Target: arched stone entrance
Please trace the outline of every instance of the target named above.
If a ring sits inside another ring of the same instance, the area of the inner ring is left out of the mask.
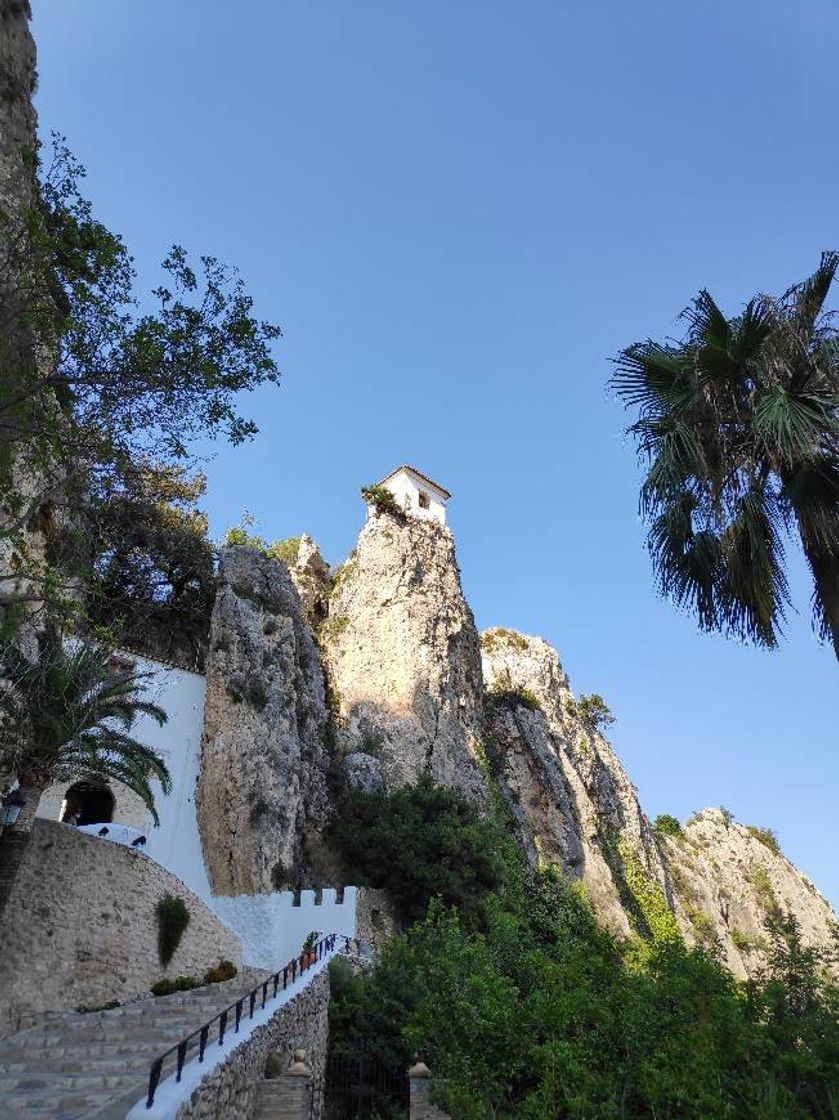
[[[113,818],[115,799],[109,787],[103,784],[90,781],[79,781],[68,788],[65,795],[65,803],[61,821],[83,825],[111,822]]]

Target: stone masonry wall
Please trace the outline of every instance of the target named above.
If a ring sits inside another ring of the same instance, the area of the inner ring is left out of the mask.
[[[192,975],[198,977],[225,958],[241,966],[240,942],[181,881],[140,852],[85,835],[64,824],[37,819],[27,854],[8,904],[0,933],[0,1038],[30,1026],[55,1014],[82,1006],[96,1006],[114,1000],[122,1001],[146,992],[162,976]],[[184,898],[191,918],[176,952],[166,971],[160,966],[157,950],[156,903],[167,893]]]
[[[252,1117],[260,1083],[263,1079],[269,1054],[279,1053],[281,1068],[288,1069],[294,1049],[301,1048],[306,1051],[306,1061],[312,1070],[313,1094],[312,1120],[321,1120],[322,1112],[323,1082],[328,1036],[329,974],[325,969],[265,1025],[256,1029],[246,1044],[238,1047],[211,1075],[203,1080],[190,1099],[178,1109],[175,1120],[248,1120]]]

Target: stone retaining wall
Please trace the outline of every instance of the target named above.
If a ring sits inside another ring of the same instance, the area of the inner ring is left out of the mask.
[[[312,1120],[321,1120],[323,1105],[323,1084],[328,1035],[329,972],[325,969],[265,1025],[256,1028],[246,1043],[240,1046],[208,1077],[203,1080],[190,1099],[178,1109],[175,1120],[251,1120],[269,1054],[278,1053],[284,1068],[289,1067],[294,1049],[303,1048],[306,1052],[306,1060],[312,1071],[313,1101]]]
[[[0,937],[0,1037],[25,1029],[55,1014],[83,1006],[99,1006],[112,1000],[124,1001],[145,992],[162,976],[192,975],[198,977],[226,957],[241,966],[241,946],[238,938],[177,878],[140,852],[77,832],[71,826],[37,819],[27,854],[5,912]],[[167,893],[184,898],[191,918],[169,967],[165,971],[158,962],[156,904]]]

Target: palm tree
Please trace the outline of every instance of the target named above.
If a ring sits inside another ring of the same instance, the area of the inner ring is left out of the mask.
[[[3,769],[17,774],[24,806],[15,824],[5,829],[0,840],[0,914],[4,908],[25,853],[41,794],[54,782],[78,776],[118,780],[141,797],[158,824],[151,781],[156,777],[165,795],[171,791],[171,779],[164,761],[152,750],[129,735],[136,717],[146,714],[161,726],[169,717],[158,705],[142,699],[147,674],[119,668],[106,649],[83,643],[67,646],[55,630],[41,636],[37,658],[31,661],[14,641],[0,643],[0,708]]]
[[[696,613],[701,627],[775,647],[789,601],[783,549],[791,533],[797,534],[813,575],[813,617],[820,637],[831,640],[839,659],[839,333],[825,303],[839,264],[839,254],[826,251],[815,274],[778,297],[754,297],[739,316],[727,320],[707,291],[702,291],[683,315],[688,328],[682,341],[659,343],[649,339],[624,349],[617,358],[611,386],[627,407],[637,410],[638,420],[629,427],[647,471],[640,494],[640,509],[649,526],[648,544],[661,593]]]

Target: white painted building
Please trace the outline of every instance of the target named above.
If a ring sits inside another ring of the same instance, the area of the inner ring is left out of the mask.
[[[375,485],[389,489],[396,499],[411,515],[437,521],[441,524],[446,525],[446,505],[451,496],[450,492],[408,464],[404,464],[391,472]],[[374,508],[368,505],[368,517],[374,513]]]
[[[79,824],[95,835],[103,825],[112,822],[128,827],[114,832],[113,839],[123,842],[143,835],[147,839],[142,851],[173,873],[206,902],[211,897],[197,822],[195,803],[196,782],[200,765],[206,683],[203,676],[130,653],[119,655],[140,672],[149,674],[144,698],[158,704],[169,716],[163,727],[147,716],[139,716],[130,733],[161,756],[169,769],[172,782],[171,794],[164,796],[157,781],[151,783],[160,825],[155,827],[151,814],[141,799],[121,783],[113,781],[105,785],[85,781],[83,777],[53,785],[43,795],[36,815],[54,820],[65,820],[75,810],[80,813]]]
[[[211,893],[198,826],[195,799],[201,756],[206,684],[203,676],[124,651],[118,659],[148,676],[145,698],[159,705],[169,717],[162,727],[145,715],[138,718],[130,734],[156,751],[165,761],[173,783],[170,795],[164,795],[157,780],[151,782],[160,823],[158,827],[141,799],[121,783],[86,780],[84,775],[50,786],[40,801],[36,816],[66,822],[72,813],[78,814],[77,828],[106,842],[129,846],[142,837],[146,838],[139,850],[182,880],[242,941],[244,964],[276,970],[299,953],[307,936],[313,931],[355,936],[356,888],[274,892],[260,895],[216,896]]]

